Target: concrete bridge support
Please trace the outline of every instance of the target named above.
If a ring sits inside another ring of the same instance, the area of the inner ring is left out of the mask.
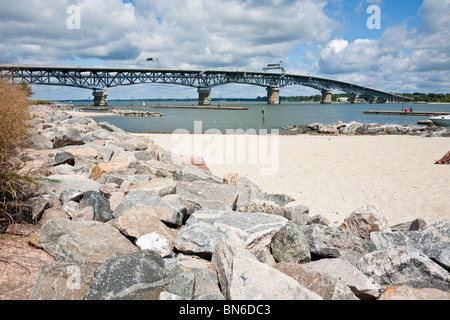
[[[107,100],[108,92],[106,91],[98,91],[94,90],[93,94],[94,98],[94,106],[107,106]]]
[[[275,104],[280,104],[280,87],[267,87],[267,104],[272,104],[277,105]]]
[[[210,105],[211,103],[211,96],[210,98],[211,92],[212,90],[209,88],[200,88],[198,89],[199,97],[198,104],[201,105]]]
[[[357,95],[350,95],[349,101],[351,104],[355,104],[359,102],[358,101],[359,95],[355,94]]]
[[[331,104],[332,102],[332,90],[328,89],[324,89],[323,91],[322,89],[322,99],[321,103],[324,104]]]

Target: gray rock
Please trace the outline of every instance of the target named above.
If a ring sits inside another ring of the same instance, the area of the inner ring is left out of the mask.
[[[418,218],[414,220],[411,222],[409,230],[413,231],[424,230],[433,225],[439,223],[443,221],[442,219],[429,217],[425,217],[421,218]]]
[[[181,226],[184,218],[183,213],[179,209],[179,208],[164,201],[159,197],[146,192],[141,190],[134,190],[127,194],[120,204],[116,209],[113,214],[115,218],[119,217],[124,211],[133,208],[144,208],[148,211],[153,213],[153,215],[162,221],[177,226]]]
[[[31,211],[31,218],[34,223],[36,223],[41,219],[42,215],[45,211],[47,209],[50,207],[50,200],[46,199],[42,197],[36,197],[28,199],[25,203],[25,207],[26,209]]]
[[[194,271],[195,275],[196,275],[195,280],[195,284],[193,300],[223,300],[225,299],[220,290],[219,286],[216,272],[214,271],[204,269],[202,270]]]
[[[311,217],[309,215],[309,210],[310,209],[305,206],[301,205],[295,205],[297,206],[288,207],[284,207],[285,211],[283,215],[284,217],[293,222],[301,226],[303,225],[307,225]]]
[[[276,261],[292,262],[300,264],[311,261],[311,256],[308,241],[298,225],[290,221],[289,223],[274,234],[270,245],[272,254]]]
[[[110,172],[97,179],[98,184],[103,184],[114,183],[120,186],[126,181],[130,181],[133,185],[136,185],[152,180],[152,177],[149,175],[141,175],[137,174],[127,175],[115,172]]]
[[[78,208],[83,209],[90,206],[94,208],[94,219],[99,221],[104,222],[110,221],[113,217],[112,212],[110,206],[109,200],[104,197],[97,191],[89,191],[85,192],[81,201]]]
[[[192,300],[194,296],[195,280],[195,274],[190,270],[181,266],[181,265],[177,264],[174,268],[171,268],[168,272],[168,283],[165,288],[169,292],[178,296],[182,297],[186,299]]]
[[[446,269],[450,271],[450,220],[446,220],[430,226],[424,230],[414,231],[382,232],[374,232],[370,237],[371,240],[375,245],[377,249],[390,248],[398,246],[402,246],[414,249],[420,251],[431,259],[439,264]]]
[[[322,273],[325,273],[342,281],[346,284],[359,299],[364,300],[373,300],[378,298],[381,290],[380,286],[375,284],[357,268],[353,265],[342,259],[338,258],[331,259],[323,259],[307,263],[302,265],[305,269]]]
[[[217,209],[221,209],[227,206],[235,210],[237,205],[237,201],[242,190],[236,187],[229,185],[213,183],[199,180],[201,181],[185,182],[178,182],[177,189],[177,193],[187,199],[195,202],[201,205],[202,208]]]
[[[350,231],[335,227],[329,227],[316,224],[303,226],[300,227],[307,238],[310,248],[311,256],[315,255],[324,258],[337,258],[341,257],[346,260],[355,265],[362,256],[368,252],[375,250],[375,246],[370,241],[355,236]]]
[[[88,289],[84,298],[86,300],[159,300],[159,294],[164,290],[164,287],[167,283],[167,272],[165,268],[164,261],[158,253],[149,250],[146,250],[110,259],[97,269],[93,283]]]
[[[63,262],[57,262],[45,265],[41,268],[30,296],[30,300],[82,300],[88,288],[92,284],[94,277],[95,270],[102,264],[98,263],[85,263]]]
[[[78,190],[70,189],[66,189],[68,190],[64,190],[60,195],[60,199],[64,202],[71,201],[78,202],[82,199],[84,192]]]
[[[444,269],[420,252],[406,247],[394,247],[375,251],[364,255],[357,264],[356,267],[360,270],[376,284],[382,288],[382,293],[389,286],[407,286],[415,288],[433,288],[449,292],[450,274]]]
[[[44,224],[41,228],[39,234],[39,242],[45,250],[58,261],[63,262],[69,262],[73,261],[80,262],[103,262],[110,258],[140,250],[125,237],[115,228],[103,223],[94,221],[88,222],[77,222],[64,219],[52,219]]]
[[[55,155],[54,160],[52,164],[52,166],[55,166],[64,164],[68,164],[72,166],[76,165],[75,164],[75,159],[73,155],[69,152],[60,152]]]
[[[280,262],[274,268],[293,278],[303,286],[322,297],[325,300],[358,300],[358,299],[344,282],[328,274],[306,268],[307,265],[302,265],[294,263]]]
[[[205,181],[213,183],[222,184],[223,180],[220,178],[209,174],[203,170],[195,166],[186,166],[181,170],[181,174],[178,176],[179,181],[190,182],[201,180],[201,181]]]
[[[242,242],[245,247],[251,252],[255,254],[265,249],[269,248],[272,237],[278,230],[285,226],[288,221],[283,217],[254,212],[250,213],[201,209],[194,213],[186,223],[186,226],[180,230],[174,242],[176,248],[183,252],[205,256],[209,256],[213,253],[218,242],[223,239],[231,239]]]
[[[77,145],[83,145],[84,143],[83,139],[78,130],[72,127],[71,127],[66,130],[66,131],[58,133],[53,140],[53,148],[58,149],[56,148],[61,148],[66,146]]]
[[[220,241],[212,257],[212,262],[217,272],[223,295],[227,300],[323,300],[320,296],[304,287],[292,278],[277,270],[265,264],[260,262],[250,253],[238,244],[228,241]]]

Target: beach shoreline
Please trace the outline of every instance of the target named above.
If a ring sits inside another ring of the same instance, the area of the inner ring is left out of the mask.
[[[358,208],[368,205],[378,206],[384,213],[390,226],[423,217],[450,219],[450,210],[448,178],[450,174],[450,166],[436,165],[434,161],[441,158],[450,148],[450,139],[443,137],[392,136],[328,135],[278,135],[278,170],[271,174],[261,174],[261,167],[268,167],[267,162],[249,163],[228,162],[224,151],[222,161],[213,153],[221,149],[224,139],[215,139],[213,135],[189,135],[142,133],[131,133],[135,135],[150,137],[158,145],[168,151],[178,152],[181,146],[191,143],[192,155],[202,157],[213,174],[221,178],[226,174],[237,174],[250,180],[258,185],[262,192],[287,194],[296,200],[291,205],[301,204],[309,207],[311,216],[320,214],[327,218],[331,224],[340,224],[351,213]],[[251,147],[250,142],[225,146],[237,154],[247,153],[247,161]],[[245,137],[248,142],[249,136],[231,135],[228,141]],[[258,148],[258,155],[262,151]]]

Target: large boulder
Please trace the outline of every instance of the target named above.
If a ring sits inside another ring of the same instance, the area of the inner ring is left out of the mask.
[[[161,256],[156,252],[147,250],[137,252],[110,259],[97,269],[94,280],[88,289],[84,298],[86,300],[158,300],[159,296],[167,282],[167,273],[164,262]]]
[[[212,262],[217,271],[218,276],[224,297],[229,300],[323,300],[320,296],[299,284],[297,281],[283,273],[265,264],[260,262],[250,253],[238,244],[231,241],[220,241],[212,257]]]
[[[311,261],[311,256],[308,241],[298,225],[292,222],[289,222],[282,228],[275,233],[270,244],[272,254],[276,261],[292,262],[300,264]]]
[[[108,199],[103,196],[99,191],[88,191],[84,193],[84,194],[82,199],[79,204],[79,209],[83,209],[90,206],[94,208],[94,219],[101,222],[105,222],[110,221],[113,217],[112,212],[110,208],[110,203]]]
[[[348,230],[344,230],[340,228],[314,224],[300,227],[305,236],[307,237],[310,248],[311,255],[314,256],[324,258],[338,258],[340,257],[355,265],[362,256],[368,252],[375,250],[373,243],[369,241],[358,237],[354,235]]]
[[[201,205],[202,208],[216,209],[220,210],[226,207],[228,207],[234,210],[236,209],[238,199],[242,191],[238,188],[230,185],[214,183],[201,180],[190,182],[178,182],[176,193],[189,200],[191,200]]]
[[[92,283],[96,269],[102,264],[98,263],[85,263],[63,262],[57,262],[45,265],[41,269],[31,294],[30,297],[31,300],[82,300],[88,288]]]
[[[134,208],[145,210],[162,221],[175,226],[181,226],[183,222],[184,216],[182,211],[180,211],[180,207],[175,206],[164,201],[157,196],[142,190],[133,190],[128,193],[113,213],[114,218],[118,218],[126,210]]]
[[[134,252],[140,250],[115,228],[103,223],[94,221],[86,222],[77,222],[64,219],[52,219],[45,223],[41,228],[39,234],[39,242],[45,250],[59,262],[103,262],[111,258]]]
[[[175,240],[175,247],[182,252],[207,256],[213,253],[218,242],[223,239],[231,239],[242,242],[245,247],[251,252],[255,254],[263,250],[269,248],[270,242],[274,234],[289,222],[283,217],[255,212],[242,212],[226,211],[202,209],[194,213],[188,220],[184,228],[179,231]]]
[[[128,187],[125,191],[126,194],[132,191],[137,190],[142,190],[162,198],[167,195],[175,194],[176,192],[177,183],[171,179],[167,178],[168,179],[159,178],[161,179],[152,179],[152,180]]]
[[[341,223],[341,228],[350,230],[353,234],[364,239],[370,240],[369,239],[371,232],[392,232],[385,217],[381,209],[375,206],[366,206],[352,212],[344,221],[342,225]]]
[[[307,264],[303,265],[297,264],[296,263],[280,262],[274,268],[293,278],[303,286],[322,297],[325,300],[358,300],[358,299],[344,282],[335,277],[331,276],[331,275],[306,268]]]
[[[430,288],[425,288],[421,289],[413,288],[405,286],[393,286],[387,288],[385,292],[380,296],[379,300],[403,300],[401,301],[410,300],[446,300],[450,300],[450,293],[441,290]]]
[[[402,246],[414,249],[420,251],[431,259],[439,264],[446,269],[450,271],[450,220],[444,220],[446,221],[439,222],[428,227],[424,230],[414,231],[382,232],[375,232],[371,234],[370,239],[375,245],[377,249],[391,248],[398,246]]]
[[[415,288],[433,288],[445,291],[449,291],[450,273],[435,263],[419,251],[403,247],[394,247],[375,251],[367,254],[362,257],[356,266],[360,270],[376,284],[380,286],[384,291],[388,286],[409,286]]]

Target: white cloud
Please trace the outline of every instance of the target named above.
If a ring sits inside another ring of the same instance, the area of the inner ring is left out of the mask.
[[[380,39],[358,39],[350,43],[343,39],[330,41],[322,50],[318,59],[319,73],[325,76],[331,75],[335,78],[364,85],[373,86],[383,90],[400,92],[401,91],[421,88],[422,91],[448,93],[450,80],[449,74],[450,68],[450,30],[450,19],[448,14],[450,7],[450,1],[424,0],[419,12],[423,20],[423,24],[418,28],[409,28],[405,25],[395,25],[385,29],[383,35]]]

